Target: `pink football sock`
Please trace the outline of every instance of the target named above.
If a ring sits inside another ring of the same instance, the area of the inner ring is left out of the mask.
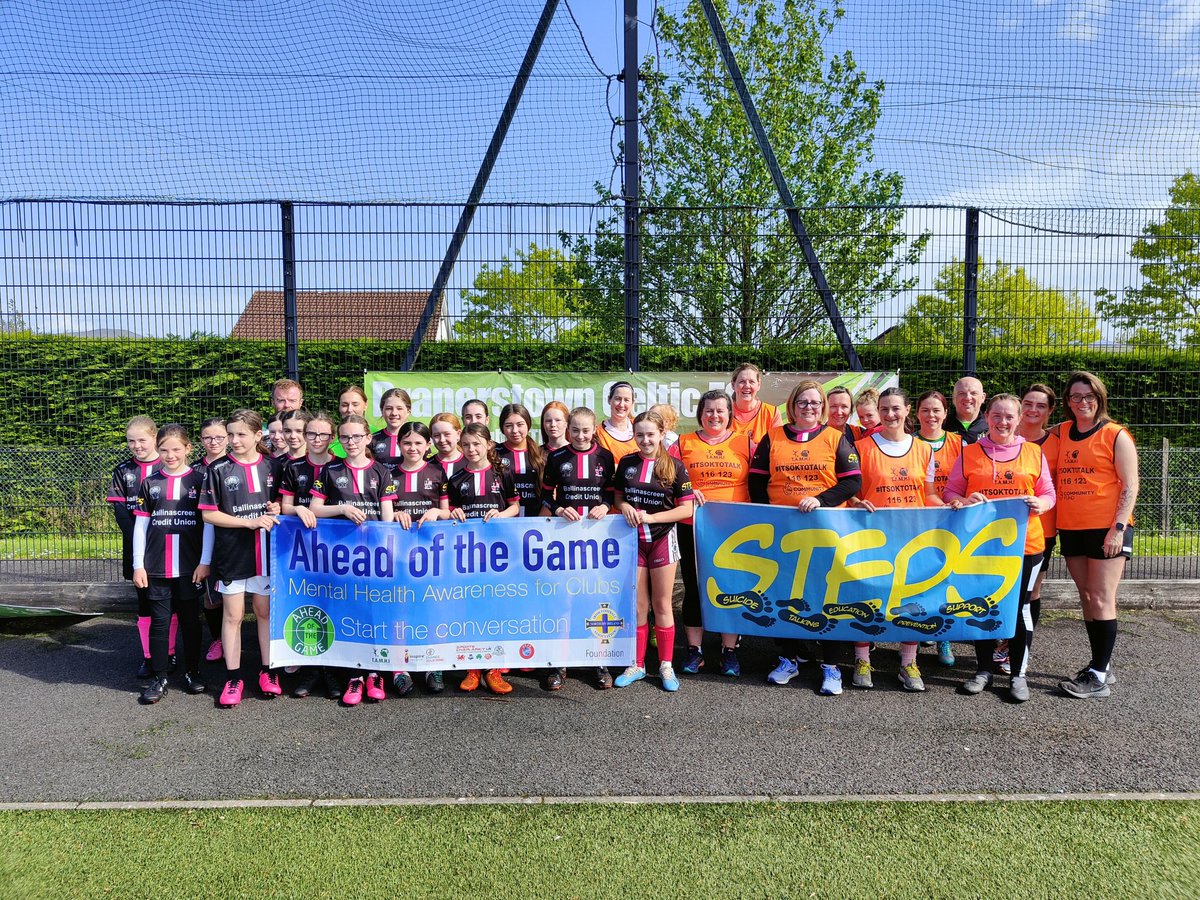
[[[855,643],[854,647],[855,659],[870,662],[870,643]]]
[[[144,659],[150,659],[150,637],[151,619],[148,615],[144,617],[138,617],[137,624]]]
[[[637,626],[636,633],[636,666],[644,668],[650,626],[647,624]]]
[[[169,655],[176,655],[176,636],[178,628],[178,615],[172,614],[169,627]]]
[[[673,647],[675,635],[675,626],[663,627],[655,625],[655,631],[657,642],[657,650],[660,663],[668,663],[672,662],[673,656]]]
[[[917,642],[903,642],[900,646],[900,661],[902,666],[906,666],[915,662],[917,656],[918,648]]]

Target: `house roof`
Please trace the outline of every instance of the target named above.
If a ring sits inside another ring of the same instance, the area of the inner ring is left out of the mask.
[[[423,291],[318,291],[300,290],[296,292],[297,336],[299,341],[340,340],[364,337],[381,340],[409,342],[419,322],[428,294]],[[285,336],[283,292],[279,290],[256,290],[230,333],[233,338],[257,340],[283,340]],[[439,298],[427,330],[426,339],[436,339],[443,303]]]

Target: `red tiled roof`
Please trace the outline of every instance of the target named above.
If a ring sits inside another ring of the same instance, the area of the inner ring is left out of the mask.
[[[423,291],[319,291],[299,290],[296,297],[298,341],[343,340],[363,337],[381,340],[410,341],[420,319],[428,293]],[[283,340],[285,336],[283,292],[278,290],[256,290],[230,333],[233,338],[257,340]],[[443,305],[439,298],[426,334],[427,339],[435,339]]]

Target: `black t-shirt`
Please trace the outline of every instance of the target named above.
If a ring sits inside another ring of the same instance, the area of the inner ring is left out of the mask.
[[[663,512],[675,508],[683,502],[693,499],[693,489],[684,463],[675,457],[667,457],[674,467],[674,477],[668,484],[661,481],[655,473],[655,460],[644,459],[638,452],[626,456],[617,464],[613,487],[618,500],[623,496],[624,501],[636,508],[651,513]],[[674,527],[674,523],[661,524],[657,523],[639,526],[639,541],[656,541],[670,532]]]
[[[202,549],[203,521],[198,508],[205,475],[203,468],[189,468],[177,475],[169,475],[161,471],[156,472],[142,482],[134,511],[135,516],[149,518],[143,561],[143,567],[149,576],[160,578],[190,577],[199,563]]]
[[[501,465],[510,476],[520,499],[523,516],[538,516],[542,506],[540,490],[540,475],[533,465],[528,450],[514,450],[502,444],[496,448]]]
[[[414,518],[418,518],[430,509],[438,507],[442,499],[447,497],[447,480],[441,465],[434,461],[427,461],[420,469],[410,472],[398,467],[394,474],[396,493],[396,508],[407,512]]]
[[[241,519],[253,519],[266,514],[267,504],[273,498],[276,466],[271,458],[260,455],[253,463],[240,463],[228,455],[206,468],[199,506],[200,510],[217,510]],[[269,574],[269,533],[262,529],[216,527],[214,532],[213,565],[217,578],[224,583]]]
[[[447,494],[451,509],[462,509],[468,519],[481,518],[490,510],[503,511],[510,503],[518,501],[519,497],[510,475],[502,470],[498,472],[491,465],[476,471],[465,467],[449,478]]]
[[[394,501],[396,497],[395,485],[390,470],[382,463],[374,461],[358,469],[344,460],[336,460],[324,468],[319,479],[314,484],[311,492],[313,497],[323,499],[327,505],[332,506],[345,503],[362,510],[369,521],[379,521],[381,517],[381,502]]]
[[[592,508],[601,504],[613,506],[612,484],[616,467],[611,452],[595,443],[587,452],[578,451],[569,444],[551,452],[545,464],[542,483],[543,500],[552,512],[558,507],[572,507],[583,516]]]

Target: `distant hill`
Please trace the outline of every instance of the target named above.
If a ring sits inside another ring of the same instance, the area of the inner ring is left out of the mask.
[[[113,339],[122,338],[139,338],[142,336],[135,332],[119,329],[94,329],[96,330],[77,331],[64,333],[68,336],[87,338]]]

